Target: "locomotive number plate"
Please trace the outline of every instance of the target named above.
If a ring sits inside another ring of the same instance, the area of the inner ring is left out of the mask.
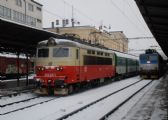
[[[56,77],[56,74],[52,73],[45,73],[45,75],[43,76],[48,77]]]

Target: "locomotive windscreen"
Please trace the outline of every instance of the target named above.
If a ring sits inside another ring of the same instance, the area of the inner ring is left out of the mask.
[[[156,64],[158,61],[158,55],[156,54],[143,54],[141,55],[140,56],[140,63],[142,64],[151,63]]]
[[[61,48],[53,48],[53,57],[68,57],[69,55],[69,48],[63,48],[59,47]]]
[[[38,49],[38,57],[48,57],[49,55],[49,49],[47,48],[41,48],[43,49]]]

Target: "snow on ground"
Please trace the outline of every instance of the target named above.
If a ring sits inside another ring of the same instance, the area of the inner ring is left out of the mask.
[[[103,96],[105,96],[112,92],[116,91],[126,86],[139,80],[141,79],[138,77],[134,77],[129,79],[120,81],[119,82],[115,82],[111,84],[94,89],[89,90],[81,93],[68,96],[59,98],[55,100],[51,101],[47,103],[42,104],[26,109],[22,110],[9,114],[0,116],[0,120],[48,120],[46,119],[54,120],[59,117],[66,114],[91,102],[92,101],[94,101]],[[3,111],[3,109],[0,110]]]
[[[27,106],[32,106],[30,105],[36,104],[41,102],[46,101],[53,99],[53,97],[41,97],[39,98],[33,99],[25,102],[21,102],[16,104],[11,105],[0,108],[0,114],[3,114],[7,112],[13,111],[18,109],[23,108]]]
[[[84,110],[79,112],[73,116],[71,116],[68,118],[64,120],[98,120],[107,113],[116,107],[121,103],[132,95],[137,91],[150,82],[151,81],[142,81],[130,87],[128,87],[128,88],[105,99],[104,100],[97,103],[92,106],[87,108],[88,109],[84,109]]]
[[[0,100],[0,105],[3,105],[11,103],[18,101],[19,101],[27,99],[36,97],[37,95],[30,93],[22,93],[16,96],[8,97],[2,97]]]
[[[155,81],[156,85],[155,83],[151,89],[149,89],[149,90],[146,94],[142,96],[141,100],[138,101],[125,116],[121,119],[114,119],[117,120],[167,120],[168,118],[167,107],[168,105],[166,104],[167,102],[166,93],[167,95],[165,88],[167,88],[168,87],[168,83],[167,79],[162,80],[160,79],[159,81]],[[112,120],[111,118],[110,120]]]
[[[154,81],[154,82],[144,89],[130,100],[119,109],[113,114],[108,117],[108,120],[120,120],[124,119],[125,115],[127,117],[129,113],[128,112],[138,103],[136,102],[143,101],[143,96],[147,94],[146,93],[154,89],[155,89],[155,87],[161,82],[159,81]],[[132,120],[130,119],[132,118],[128,119],[126,120]],[[138,107],[137,109],[139,109]]]

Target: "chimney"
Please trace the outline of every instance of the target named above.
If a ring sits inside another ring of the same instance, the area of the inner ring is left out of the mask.
[[[51,28],[54,29],[54,22],[51,22]]]

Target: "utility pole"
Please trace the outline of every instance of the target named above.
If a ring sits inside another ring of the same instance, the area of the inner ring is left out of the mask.
[[[72,27],[74,27],[74,22],[75,24],[74,19],[74,7],[72,5],[72,17],[71,21],[72,23]]]

